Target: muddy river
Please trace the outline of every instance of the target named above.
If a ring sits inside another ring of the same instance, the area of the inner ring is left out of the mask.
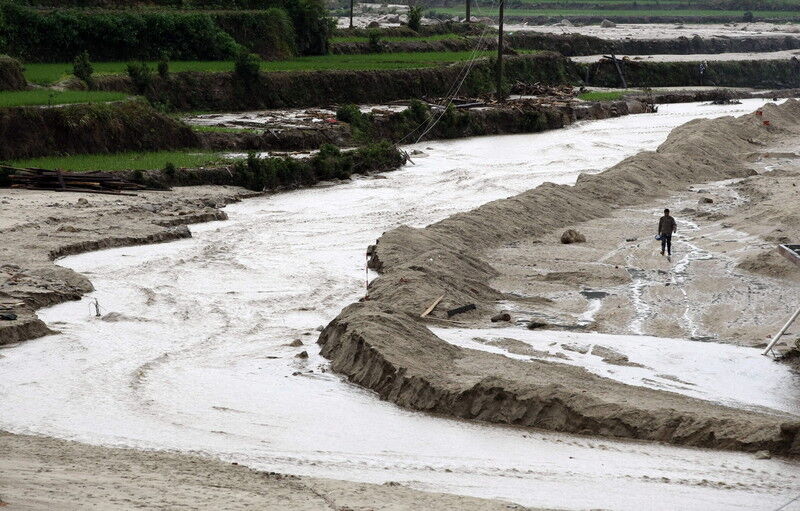
[[[341,308],[363,295],[366,275],[364,248],[383,232],[402,223],[419,226],[550,181],[572,184],[580,172],[599,172],[637,151],[656,148],[674,127],[694,118],[754,111],[758,103],[746,100],[743,105],[713,106],[686,104],[663,106],[658,113],[583,123],[547,133],[421,143],[414,164],[381,176],[248,200],[225,208],[231,219],[192,227],[194,238],[161,245],[114,249],[66,258],[59,263],[89,275],[97,290],[86,298],[42,311],[42,317],[61,333],[4,350],[0,363],[0,429],[53,436],[104,445],[188,451],[275,471],[381,483],[394,480],[420,489],[506,499],[520,504],[559,508],[650,509],[774,509],[800,493],[796,462],[757,460],[751,455],[597,439],[451,420],[402,410],[330,373],[315,344],[318,326],[326,324]],[[104,317],[95,318],[91,303],[96,297]],[[652,356],[649,342],[641,356]],[[299,338],[303,346],[288,346]],[[680,378],[680,368],[668,368]]]

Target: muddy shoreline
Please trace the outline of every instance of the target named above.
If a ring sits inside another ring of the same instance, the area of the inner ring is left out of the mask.
[[[337,509],[397,511],[416,507],[425,501],[425,509],[439,510],[462,509],[472,511],[530,509],[507,502],[412,490],[397,483],[381,485],[288,475],[254,470],[237,464],[203,457],[165,452],[105,448],[39,436],[13,435],[0,431],[0,506],[32,510],[78,510],[93,507],[121,509],[155,508],[164,509],[289,509],[295,511]]]
[[[763,114],[690,123],[675,130],[655,153],[641,153],[596,176],[581,176],[574,187],[549,185],[457,215],[423,229],[400,228],[385,234],[378,242],[371,264],[383,274],[370,284],[368,300],[349,306],[322,332],[319,341],[333,368],[354,382],[378,392],[381,397],[405,407],[474,419],[595,435],[653,440],[683,445],[752,451],[767,449],[777,454],[796,455],[800,452],[800,422],[789,417],[733,409],[676,394],[625,385],[588,375],[585,371],[540,361],[522,362],[489,353],[468,350],[443,342],[426,328],[426,324],[450,325],[441,312],[424,321],[418,317],[437,296],[444,295],[439,312],[473,302],[479,310],[456,317],[459,325],[483,325],[495,314],[498,301],[512,298],[491,285],[501,274],[484,255],[488,249],[603,216],[618,208],[636,204],[697,183],[750,176],[755,172],[748,167],[743,155],[761,151],[800,131],[800,103],[792,101],[780,107],[765,105]],[[545,298],[516,296],[515,300],[535,308]],[[770,127],[762,124],[762,119],[771,119]]]

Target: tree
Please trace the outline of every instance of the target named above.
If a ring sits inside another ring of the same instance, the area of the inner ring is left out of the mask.
[[[86,83],[90,87],[93,85],[92,76],[94,70],[90,60],[90,57],[88,51],[84,51],[76,56],[73,62],[73,74],[78,78]]]

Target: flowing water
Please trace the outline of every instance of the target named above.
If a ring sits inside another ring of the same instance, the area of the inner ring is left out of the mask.
[[[416,488],[506,499],[523,504],[565,508],[647,509],[761,509],[778,507],[800,492],[796,464],[779,460],[756,460],[750,455],[597,439],[459,421],[402,410],[328,372],[316,345],[317,329],[364,293],[364,248],[385,231],[401,224],[419,226],[550,181],[572,184],[580,172],[598,172],[643,149],[655,149],[674,127],[696,117],[752,112],[759,104],[748,100],[741,105],[711,107],[692,104],[662,106],[659,113],[583,123],[561,130],[543,133],[424,143],[411,147],[427,153],[400,170],[380,176],[248,200],[225,208],[231,219],[192,227],[193,238],[161,245],[114,249],[65,258],[58,263],[89,275],[97,290],[81,300],[42,310],[41,317],[60,333],[4,350],[0,365],[0,430],[49,435],[103,445],[179,450],[213,456],[268,470],[372,482],[400,481]],[[94,318],[89,301],[98,299],[105,317]],[[304,346],[286,346],[299,338]],[[306,349],[308,359],[295,357]]]

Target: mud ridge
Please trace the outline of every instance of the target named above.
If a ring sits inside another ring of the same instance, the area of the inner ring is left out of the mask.
[[[106,196],[102,199],[92,197],[76,216],[72,208],[81,208],[81,204],[46,204],[50,207],[62,207],[60,217],[51,216],[39,221],[33,216],[30,221],[1,231],[8,242],[7,253],[1,255],[6,263],[0,266],[0,302],[22,304],[14,308],[17,320],[0,322],[0,346],[36,338],[53,333],[35,314],[36,309],[78,299],[95,289],[86,276],[53,264],[60,257],[111,248],[167,242],[192,237],[187,224],[227,219],[227,214],[219,209],[230,203],[260,194],[233,188],[229,190],[217,190],[211,195],[195,192],[150,192],[149,204],[143,204],[142,197],[120,197]],[[45,208],[39,208],[44,215],[53,214]],[[19,190],[22,195],[40,193]],[[37,237],[37,243],[30,244],[31,237]],[[120,229],[128,234],[119,235]]]
[[[369,285],[369,299],[348,307],[324,329],[319,338],[323,355],[331,360],[332,368],[400,406],[460,417],[579,433],[667,442],[682,445],[753,451],[763,449],[782,454],[800,454],[800,422],[790,417],[737,410],[685,396],[626,385],[590,375],[585,370],[546,362],[514,360],[493,354],[454,347],[432,334],[418,316],[437,296],[446,295],[438,311],[474,302],[479,310],[464,317],[476,324],[487,324],[498,298],[506,298],[488,284],[497,271],[482,256],[484,250],[592,218],[601,218],[620,205],[637,204],[691,184],[752,175],[752,171],[743,164],[745,155],[782,137],[800,132],[800,102],[791,100],[781,106],[766,105],[762,115],[693,121],[674,130],[656,152],[642,152],[597,175],[581,175],[574,186],[547,184],[511,198],[493,202],[421,229],[403,227],[384,233],[377,245],[372,265],[383,274]]]

